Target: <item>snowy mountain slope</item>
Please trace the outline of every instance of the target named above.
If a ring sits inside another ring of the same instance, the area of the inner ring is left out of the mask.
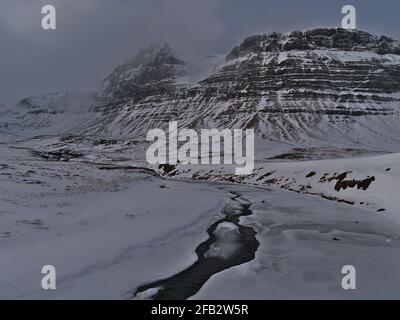
[[[25,98],[17,103],[3,108],[0,120],[0,131],[16,133],[26,135],[53,135],[70,133],[79,134],[86,131],[87,122],[95,124],[105,118],[103,113],[118,107],[129,98],[140,99],[152,94],[166,94],[177,84],[182,85],[188,79],[191,70],[187,70],[185,62],[178,58],[173,50],[166,43],[164,46],[152,45],[148,48],[139,52],[137,56],[116,67],[110,75],[103,81],[102,86],[97,92],[84,90],[72,92],[54,92]]]
[[[342,202],[352,206],[356,206],[367,209],[379,214],[387,216],[400,224],[400,204],[398,200],[398,184],[400,173],[400,152],[382,155],[349,157],[342,159],[338,155],[333,159],[300,161],[296,160],[273,160],[261,161],[256,164],[253,174],[246,176],[235,176],[232,166],[215,165],[211,166],[201,165],[177,165],[169,173],[164,173],[162,169],[154,168],[164,175],[176,178],[213,181],[225,181],[233,183],[276,187],[281,188],[299,193],[317,196],[333,201]]]
[[[87,126],[87,133],[117,136],[143,136],[150,128],[165,127],[168,121],[177,120],[182,127],[203,128],[211,127],[230,128],[234,127],[255,128],[258,135],[264,139],[306,144],[335,143],[351,146],[361,145],[374,148],[384,145],[389,150],[397,149],[400,144],[399,114],[400,94],[400,59],[398,43],[386,37],[378,38],[363,32],[337,29],[318,29],[303,33],[295,32],[287,35],[273,34],[250,37],[229,53],[216,71],[193,87],[187,88],[178,87],[167,93],[155,92],[141,99],[133,97],[123,104],[104,108],[102,122]]]
[[[138,98],[146,96],[150,94],[168,92],[168,86],[174,84],[178,78],[185,76],[187,72],[185,62],[177,57],[175,53],[167,43],[162,46],[154,44],[148,48],[140,51],[138,55],[132,59],[115,68],[113,72],[103,81],[103,96],[110,99]]]
[[[335,146],[376,150],[398,151],[400,147],[400,47],[398,42],[386,37],[377,37],[361,31],[349,31],[341,29],[317,29],[309,31],[284,34],[274,33],[249,37],[231,51],[211,73],[204,73],[206,77],[194,84],[188,85],[188,64],[176,55],[169,46],[153,46],[140,52],[138,56],[117,67],[106,79],[99,95],[89,103],[76,102],[78,98],[71,98],[67,104],[64,98],[51,96],[25,99],[19,104],[20,108],[12,112],[13,120],[2,121],[2,128],[13,123],[13,127],[39,134],[61,134],[67,133],[91,135],[110,138],[143,138],[149,129],[166,127],[169,121],[178,121],[178,126],[194,128],[254,128],[258,137],[267,142],[274,141],[303,147],[324,146]],[[70,112],[68,104],[76,107]]]
[[[87,91],[79,92],[59,92],[51,93],[25,98],[14,104],[7,107],[1,116],[0,127],[0,131],[27,136],[47,134],[57,135],[68,131],[73,133],[79,125],[87,119],[93,119],[96,114],[90,111],[90,107],[95,104],[96,100],[95,93]]]

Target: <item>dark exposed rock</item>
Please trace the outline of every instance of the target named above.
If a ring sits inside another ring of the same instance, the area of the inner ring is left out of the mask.
[[[274,51],[282,51],[320,49],[336,49],[348,51],[365,51],[376,52],[380,54],[400,54],[400,45],[397,41],[385,36],[378,37],[362,31],[339,29],[323,29],[321,28],[303,32],[299,31],[295,31],[288,34],[272,33],[264,35],[257,35],[246,38],[240,46],[234,48],[227,58],[228,60],[233,59],[252,53]]]
[[[84,155],[83,154],[73,150],[67,149],[59,149],[61,150],[48,151],[44,152],[38,151],[34,151],[33,154],[41,157],[47,160],[56,161],[60,161],[65,162],[70,160],[70,159],[82,157]]]
[[[309,178],[316,175],[316,172],[313,171],[309,173],[306,175],[306,178]]]

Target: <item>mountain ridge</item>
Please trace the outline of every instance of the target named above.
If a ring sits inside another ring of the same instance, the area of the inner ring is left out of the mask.
[[[176,56],[169,46],[149,48],[150,52],[145,50],[132,60],[114,69],[97,100],[88,108],[90,115],[73,129],[80,134],[116,137],[144,137],[148,129],[166,127],[169,121],[177,120],[182,127],[199,128],[254,128],[260,139],[299,144],[321,144],[342,143],[346,145],[387,145],[389,149],[398,148],[400,144],[399,114],[400,98],[400,54],[398,42],[385,36],[378,37],[362,31],[351,31],[340,29],[324,29],[320,28],[302,32],[296,31],[286,34],[273,33],[248,37],[228,53],[222,63],[210,74],[191,86],[182,85],[177,79],[186,75],[187,63]]]

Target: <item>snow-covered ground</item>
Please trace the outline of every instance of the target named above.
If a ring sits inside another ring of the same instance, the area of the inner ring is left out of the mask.
[[[222,182],[227,176],[214,169],[211,173],[202,167],[198,173],[211,175],[208,181],[193,181],[192,176],[195,172],[180,168],[173,177],[162,178],[147,170],[128,168],[135,163],[120,160],[126,155],[122,146],[119,153],[116,147],[110,152],[97,146],[92,157],[87,154],[82,158],[69,161],[49,161],[28,149],[43,149],[52,138],[45,138],[46,143],[39,139],[0,144],[0,297],[29,299],[96,298],[130,299],[141,285],[170,277],[186,269],[197,260],[196,248],[208,238],[207,229],[221,219],[224,206],[231,202],[232,194],[237,194],[251,202],[252,214],[241,218],[241,224],[255,228],[259,244],[254,260],[214,274],[192,298],[252,299],[305,298],[397,298],[400,277],[400,225],[392,220],[398,218],[395,193],[398,173],[398,154],[380,156],[335,160],[297,161],[272,161],[258,166],[256,174],[234,184]],[[339,191],[339,197],[359,202],[352,205],[278,188],[279,183],[263,183],[265,179],[277,179],[281,176],[293,178],[289,189],[300,191],[302,185],[310,185],[313,191],[337,195],[334,187],[338,180],[320,182],[321,177],[332,177],[345,171],[352,171],[344,180],[376,177],[365,191],[354,188]],[[234,255],[240,245],[237,227],[231,223],[223,222],[215,229],[216,240],[205,256],[228,259]],[[57,273],[57,289],[46,291],[41,288],[41,267],[48,264],[55,265]],[[352,264],[357,270],[357,290],[344,291],[341,287],[341,267]],[[374,210],[382,205],[387,210],[381,213]],[[261,176],[273,171],[272,175],[257,181]],[[362,206],[360,200],[368,201],[369,205]],[[116,164],[126,165],[117,169]]]
[[[0,258],[1,263],[0,280],[0,298],[122,298],[137,286],[154,278],[166,276],[190,265],[195,259],[194,248],[205,238],[208,225],[217,218],[224,203],[224,194],[206,186],[164,180],[139,171],[109,170],[100,170],[98,166],[48,161],[33,158],[26,150],[15,149],[2,145],[0,149]],[[48,264],[55,265],[57,272],[57,290],[50,292],[41,289],[41,267]]]
[[[334,201],[344,202],[346,204],[365,208],[379,214],[386,215],[400,224],[400,203],[398,199],[398,190],[400,175],[400,153],[392,153],[390,154],[361,156],[344,158],[300,161],[278,160],[271,160],[258,163],[252,175],[246,176],[234,176],[232,168],[224,166],[190,166],[178,165],[175,171],[171,172],[169,175],[182,178],[206,179],[212,181],[227,181],[255,185],[270,186],[282,188],[296,192],[322,197]]]
[[[253,201],[253,215],[243,218],[241,223],[255,227],[260,245],[254,260],[221,272],[213,276],[192,299],[361,299],[397,299],[399,294],[400,276],[399,266],[400,262],[400,226],[387,218],[366,210],[322,199],[280,190],[257,189],[244,186],[240,192]],[[343,275],[341,271],[344,265],[353,265],[356,270],[356,290],[343,290],[341,286]]]

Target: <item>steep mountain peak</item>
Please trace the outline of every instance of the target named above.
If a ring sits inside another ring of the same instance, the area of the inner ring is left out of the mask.
[[[363,31],[353,30],[349,30],[338,28],[319,28],[306,31],[295,31],[285,34],[273,32],[273,33],[251,36],[245,39],[242,44],[234,48],[227,56],[227,60],[235,59],[250,53],[273,52],[281,51],[325,49],[347,51],[368,51],[380,54],[395,54],[400,55],[400,46],[399,42],[385,36],[375,36]]]
[[[186,74],[186,65],[184,61],[180,59],[171,47],[167,44],[162,45],[156,44],[152,44],[147,48],[140,51],[135,57],[116,67],[113,71],[103,82],[103,93],[105,97],[113,99],[122,99],[135,96],[142,96],[142,92],[148,94],[148,90],[167,90],[169,85],[173,84],[176,79]]]

